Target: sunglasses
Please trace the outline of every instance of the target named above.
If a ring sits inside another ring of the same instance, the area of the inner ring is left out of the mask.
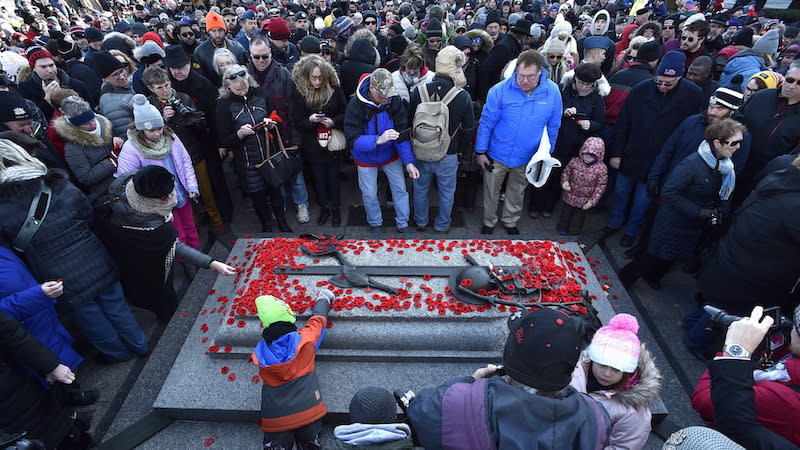
[[[657,80],[656,79],[655,84],[658,86],[662,86],[671,87],[675,85],[675,82],[668,82]]]
[[[271,55],[263,54],[251,54],[251,58],[254,59],[260,60],[265,59],[263,60],[270,59]]]
[[[243,70],[239,72],[231,75],[226,78],[231,81],[237,79],[235,78],[244,77],[247,75],[247,72],[244,70]]]
[[[367,25],[376,25],[377,23],[377,21],[371,20],[367,21],[364,21],[364,24]]]
[[[665,30],[670,29],[674,29],[677,27],[673,26],[663,26],[662,29]]]
[[[193,37],[195,35],[194,32],[184,32],[180,33],[180,36],[185,38],[188,37]]]
[[[785,77],[787,78],[784,78],[783,84],[800,84],[800,80],[793,78],[789,77]]]
[[[695,41],[695,39],[694,37],[686,36],[681,36],[681,41],[686,41],[690,42],[690,43]]]
[[[722,144],[736,147],[740,146],[742,144],[743,140],[729,141],[720,140],[720,141]]]
[[[561,55],[548,55],[548,59],[561,60],[563,59],[563,56]]]

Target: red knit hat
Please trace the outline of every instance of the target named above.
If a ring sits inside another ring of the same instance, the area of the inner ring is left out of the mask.
[[[227,31],[227,27],[223,18],[220,14],[210,11],[206,16],[206,30],[209,31],[219,28],[223,29]]]
[[[32,47],[28,52],[27,56],[30,67],[33,68],[37,60],[43,58],[49,58],[55,61],[54,57],[50,52],[45,49],[41,47]]]
[[[148,32],[143,35],[142,36],[140,40],[140,45],[142,45],[147,41],[152,41],[159,45],[163,50],[165,48],[162,40],[158,34],[154,32]]]
[[[281,40],[288,39],[290,35],[290,31],[287,23],[283,18],[277,17],[279,18],[274,18],[269,21],[268,30],[268,34],[269,38],[277,40]]]

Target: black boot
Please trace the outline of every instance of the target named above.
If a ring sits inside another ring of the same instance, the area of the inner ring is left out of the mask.
[[[340,208],[336,207],[334,208],[330,208],[331,213],[332,217],[332,225],[333,227],[337,227],[341,226],[341,219]]]
[[[292,231],[288,224],[286,220],[285,211],[282,206],[277,206],[273,205],[272,210],[274,215],[280,231],[283,232],[291,233]]]
[[[317,221],[317,225],[325,225],[327,221],[331,214],[331,209],[326,207],[322,207],[320,213],[320,215]]]
[[[268,198],[265,192],[251,193],[253,208],[262,225],[262,232],[266,232],[270,233],[273,231],[271,226],[272,218],[272,212],[270,211]]]

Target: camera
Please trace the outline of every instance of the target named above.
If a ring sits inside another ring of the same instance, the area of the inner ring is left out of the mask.
[[[166,105],[172,107],[176,113],[183,116],[188,114],[192,112],[193,110],[181,102],[181,100],[176,97],[172,97],[168,102],[167,100]]]
[[[794,326],[793,322],[781,314],[780,307],[775,306],[773,307],[765,308],[763,312],[763,316],[769,316],[773,318],[773,323],[768,332],[768,335],[779,333],[789,333]],[[726,329],[731,323],[742,319],[742,317],[728,314],[726,311],[706,304],[703,309],[711,316],[709,320],[712,324]]]

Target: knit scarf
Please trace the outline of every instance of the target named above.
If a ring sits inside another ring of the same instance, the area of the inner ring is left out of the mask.
[[[46,169],[28,167],[17,165],[6,168],[0,174],[0,183],[3,183],[19,181],[25,181],[30,180],[44,176],[46,172]]]
[[[172,137],[164,133],[158,142],[152,142],[146,139],[143,141],[139,139],[137,133],[132,130],[128,130],[128,138],[134,142],[137,149],[145,158],[155,160],[162,160],[170,154],[173,141]]]
[[[733,191],[736,182],[733,162],[728,158],[719,159],[714,155],[708,142],[704,140],[699,146],[697,151],[708,167],[714,170],[718,170],[722,176],[722,185],[719,192],[720,199],[724,201],[728,200]]]

